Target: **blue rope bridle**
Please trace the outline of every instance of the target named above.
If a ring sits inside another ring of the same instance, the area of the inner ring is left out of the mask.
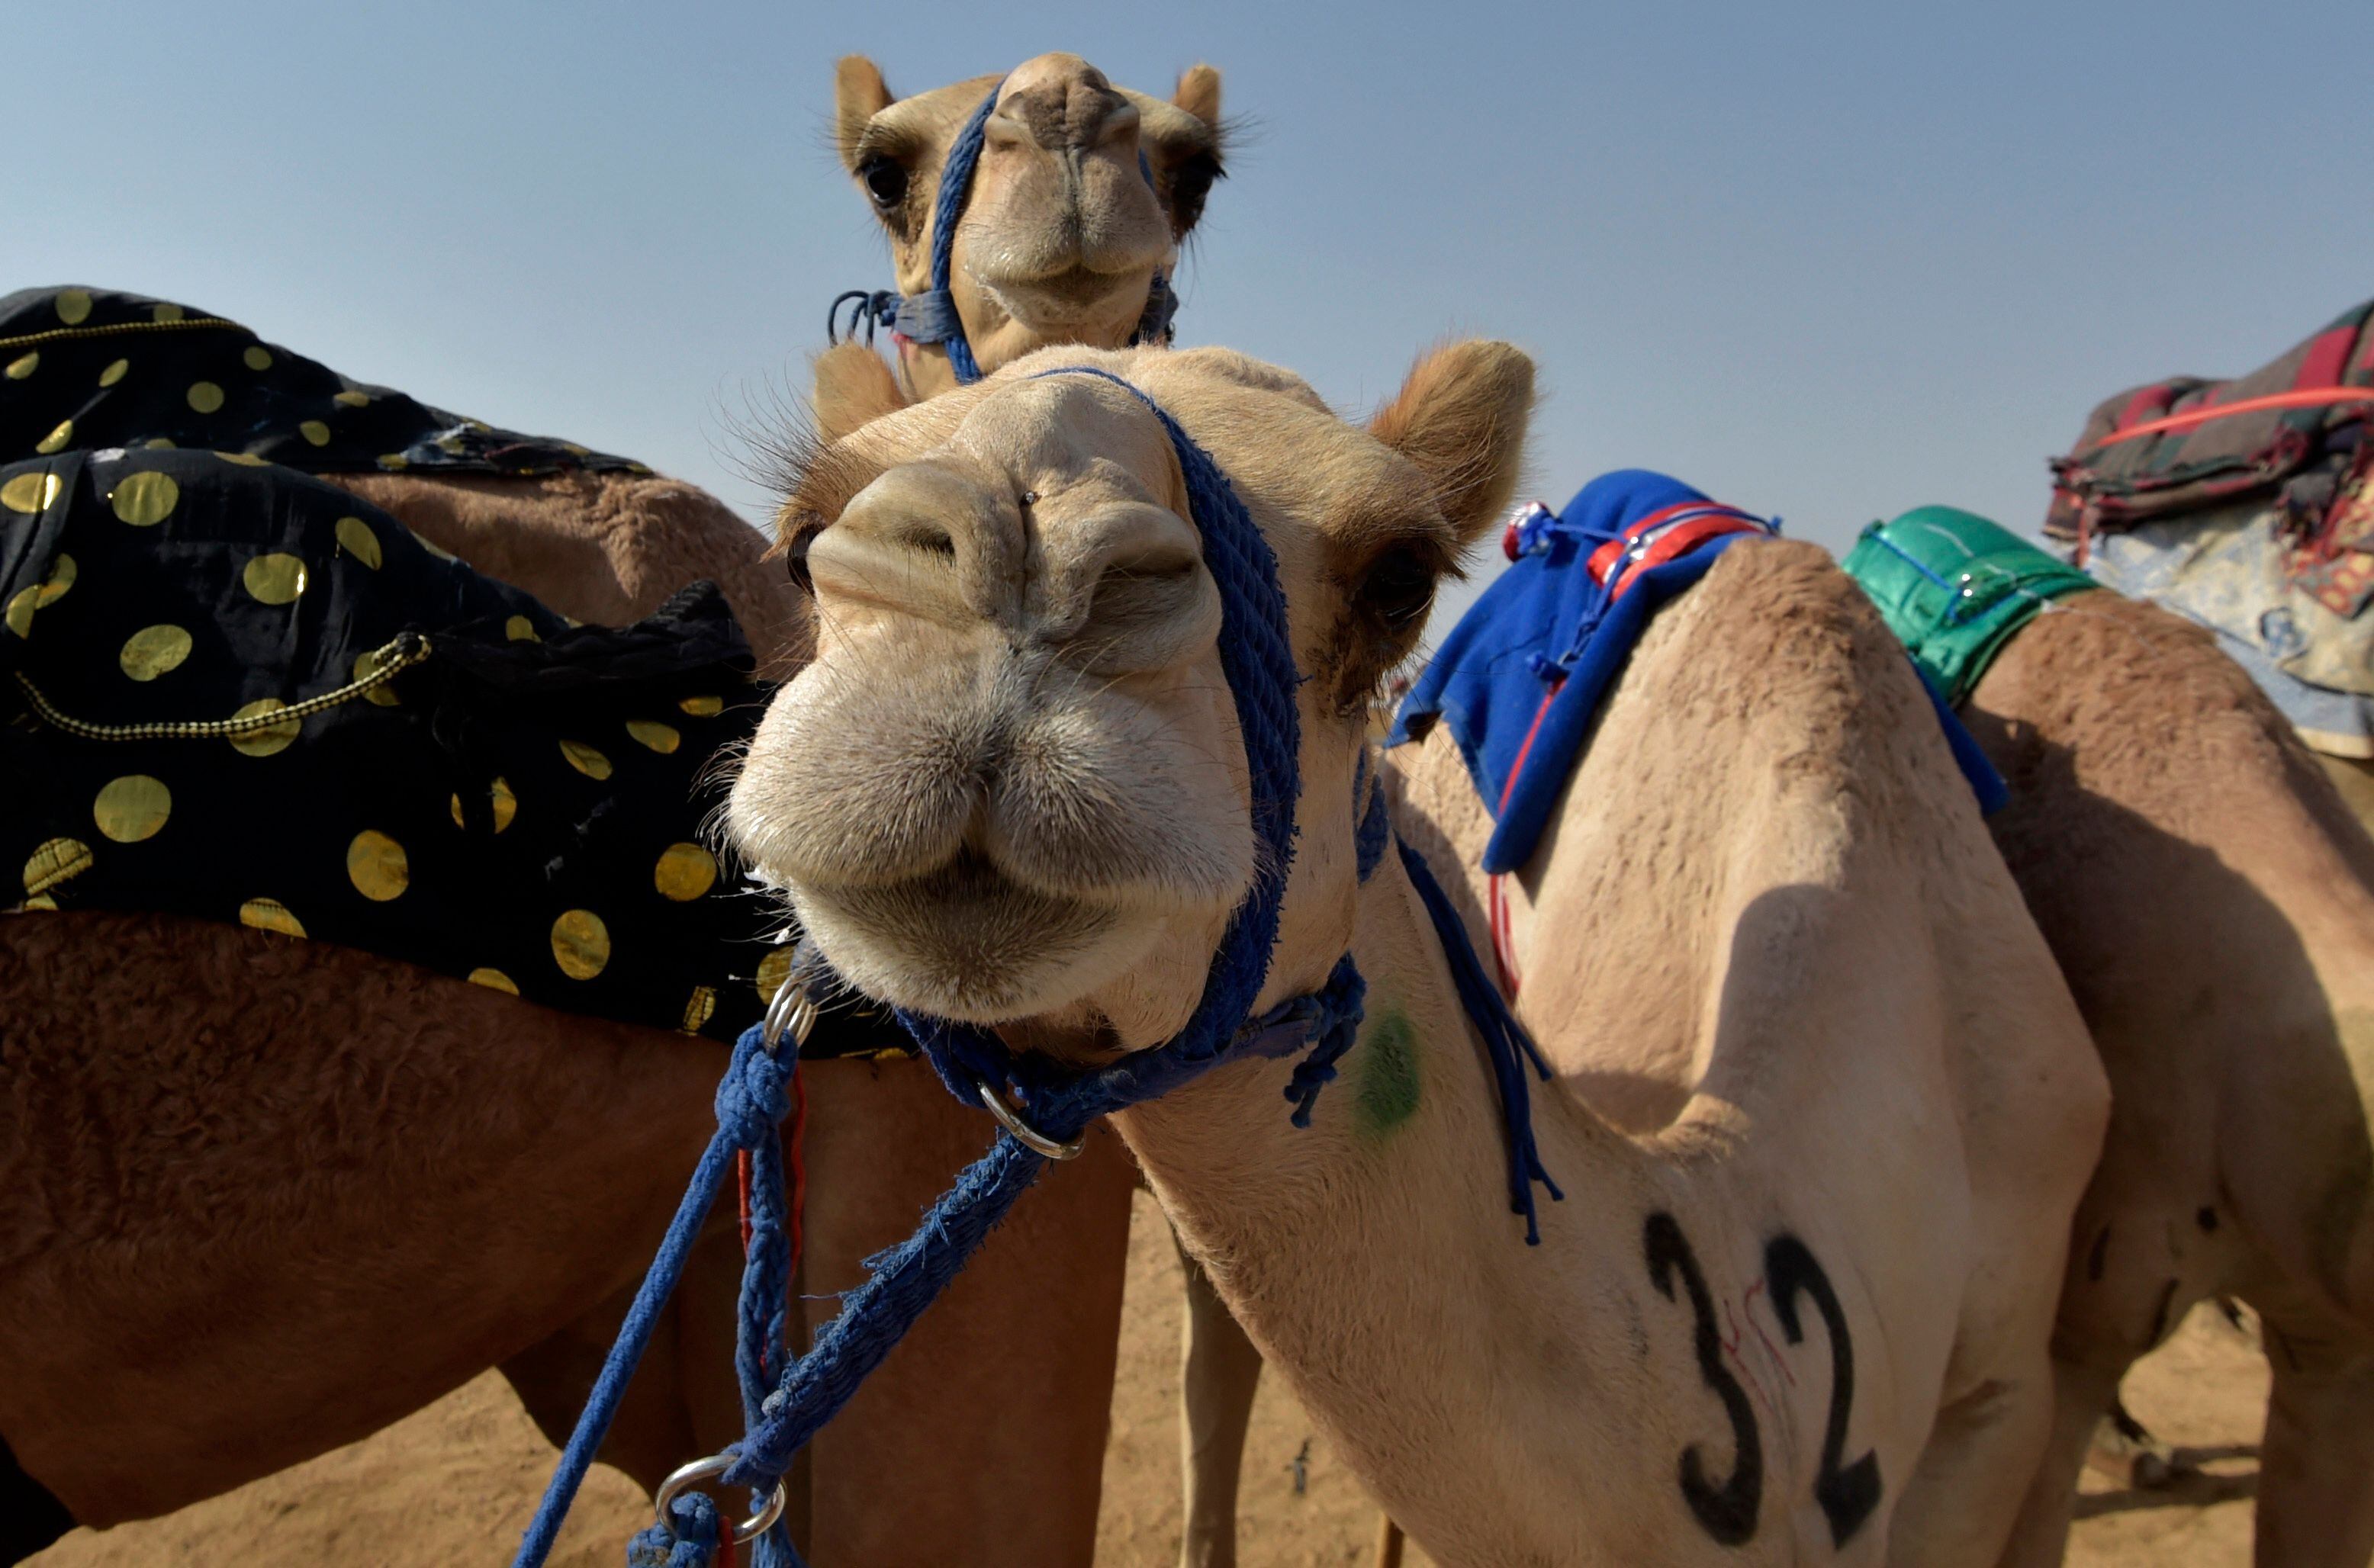
[[[935,193],[928,290],[906,297],[888,290],[847,290],[836,297],[828,311],[828,341],[834,344],[855,336],[861,324],[870,345],[877,324],[918,344],[945,344],[949,363],[959,384],[970,385],[982,376],[951,291],[953,245],[970,193],[988,121],[1004,88],[1002,80],[972,112],[951,146]],[[1158,268],[1151,280],[1146,303],[1130,340],[1130,346],[1169,342],[1178,301],[1164,272]],[[1158,190],[1146,155],[1141,147],[1138,166],[1149,188]]]
[[[988,1153],[963,1172],[907,1241],[866,1261],[870,1273],[803,1356],[778,1369],[788,1309],[780,1130],[793,1063],[777,1056],[787,1025],[797,1037],[814,1015],[806,997],[838,981],[806,943],[767,1023],[742,1036],[717,1098],[719,1127],[614,1345],[515,1559],[514,1568],[542,1564],[709,1210],[743,1149],[754,1150],[749,1254],[744,1279],[736,1357],[746,1436],[724,1454],[678,1471],[660,1491],[661,1519],[630,1547],[629,1568],[705,1568],[723,1530],[758,1542],[758,1568],[797,1568],[798,1558],[781,1522],[782,1483],[800,1448],[840,1410],[1053,1157],[1066,1157],[1096,1118],[1165,1094],[1230,1060],[1300,1057],[1286,1089],[1294,1126],[1307,1127],[1318,1094],[1357,1037],[1367,987],[1348,952],[1319,989],[1251,1016],[1267,975],[1295,844],[1299,780],[1299,683],[1274,554],[1222,472],[1164,408],[1129,380],[1096,368],[1068,367],[1033,376],[1088,375],[1118,384],[1154,413],[1172,444],[1223,608],[1218,649],[1247,752],[1257,871],[1211,962],[1199,1004],[1177,1036],[1089,1071],[1010,1049],[990,1029],[909,1012],[898,1015],[954,1095],[995,1113],[1004,1129]],[[1560,1197],[1534,1153],[1522,1058],[1548,1075],[1488,980],[1478,996],[1470,982],[1483,973],[1455,910],[1406,845],[1401,854],[1451,959],[1462,996],[1485,1037],[1510,1134],[1511,1205],[1536,1243],[1532,1182]],[[1382,785],[1363,751],[1354,782],[1357,874],[1366,883],[1393,838]],[[721,1520],[709,1498],[679,1486],[680,1478],[746,1487],[773,1504],[744,1527]]]

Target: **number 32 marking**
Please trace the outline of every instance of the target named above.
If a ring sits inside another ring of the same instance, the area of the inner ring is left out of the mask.
[[[1710,1479],[1699,1445],[1685,1448],[1678,1464],[1681,1490],[1699,1525],[1721,1545],[1739,1545],[1755,1537],[1763,1485],[1763,1455],[1754,1409],[1741,1385],[1725,1364],[1712,1298],[1687,1238],[1670,1213],[1650,1214],[1644,1225],[1644,1252],[1651,1284],[1672,1301],[1677,1274],[1694,1316],[1694,1345],[1701,1377],[1722,1403],[1733,1429],[1734,1457],[1731,1474],[1719,1484]],[[1831,1349],[1832,1390],[1815,1495],[1828,1522],[1834,1547],[1842,1547],[1870,1517],[1884,1492],[1875,1453],[1868,1452],[1850,1465],[1840,1466],[1853,1396],[1854,1370],[1849,1325],[1835,1292],[1818,1260],[1799,1238],[1783,1233],[1767,1244],[1764,1261],[1772,1308],[1791,1345],[1803,1343],[1804,1324],[1797,1305],[1801,1295],[1810,1296],[1825,1325]]]

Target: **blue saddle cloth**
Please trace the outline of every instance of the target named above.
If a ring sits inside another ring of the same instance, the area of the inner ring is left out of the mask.
[[[1437,720],[1449,724],[1477,790],[1497,821],[1481,862],[1487,873],[1513,871],[1530,860],[1604,696],[1657,609],[1701,578],[1721,554],[1739,540],[1778,531],[1773,523],[1710,538],[1675,558],[1607,578],[1623,590],[1614,593],[1590,569],[1592,552],[1658,515],[1680,508],[1701,508],[1753,521],[1673,477],[1645,470],[1621,470],[1594,478],[1555,516],[1539,512],[1512,529],[1513,562],[1453,628],[1400,707],[1389,746],[1421,737]],[[1986,813],[1998,809],[2008,796],[2004,781],[1924,677],[1946,739]]]

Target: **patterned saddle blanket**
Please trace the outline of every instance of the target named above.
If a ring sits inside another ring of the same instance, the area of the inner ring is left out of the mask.
[[[180,446],[248,454],[307,474],[422,470],[520,477],[576,470],[648,474],[646,465],[555,439],[523,435],[424,404],[398,391],[353,380],[304,356],[261,339],[245,326],[178,303],[102,289],[72,287],[22,291],[0,298],[0,457],[11,460],[78,449]]]
[[[76,404],[69,442],[0,451],[0,875],[19,876],[19,892],[0,887],[0,911],[141,910],[207,918],[394,957],[566,1011],[729,1039],[758,1018],[790,962],[781,915],[722,866],[706,841],[727,783],[717,761],[748,738],[766,702],[745,638],[714,586],[696,583],[637,626],[576,626],[533,598],[433,549],[354,495],[246,450],[253,444],[342,469],[341,446],[276,429],[281,413],[307,408],[297,389],[355,384],[273,348],[238,402],[247,421],[231,430],[193,403]],[[459,454],[428,436],[431,464],[511,474],[583,461],[573,449],[523,446],[463,420]],[[903,1054],[903,1035],[884,1020],[837,1010],[811,1036],[806,1056]],[[88,366],[54,354],[53,338],[29,369],[0,379],[0,429],[22,433],[24,387]],[[422,423],[451,433],[452,417],[373,392],[386,417],[363,447]],[[46,296],[41,309],[93,325],[100,309]],[[217,345],[240,365],[245,333]],[[80,445],[93,423],[115,445]]]
[[[2055,488],[2045,531],[2103,585],[2157,603],[2213,629],[2224,649],[2244,665],[2312,746],[2341,756],[2374,755],[2374,302],[2356,307],[2261,370],[2227,381],[2181,376],[2121,393],[2096,408],[2072,452],[2054,461]]]
[[[1484,593],[1443,642],[1400,707],[1388,745],[1421,738],[1437,721],[1450,726],[1476,789],[1496,819],[1481,868],[1498,875],[1528,861],[1585,744],[1599,707],[1657,609],[1697,581],[1726,548],[1779,532],[1776,524],[1716,502],[1679,480],[1647,471],[1628,469],[1595,478],[1556,514],[1535,502],[1512,523],[1505,544],[1513,563]],[[1931,685],[1931,696],[1957,759],[1987,811],[2003,803],[2004,784]]]

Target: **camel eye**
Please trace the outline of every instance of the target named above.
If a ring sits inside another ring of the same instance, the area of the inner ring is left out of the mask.
[[[1432,603],[1436,575],[1429,564],[1411,550],[1397,548],[1386,551],[1371,563],[1357,595],[1361,604],[1380,618],[1390,630],[1396,633],[1408,629],[1423,620]]]
[[[802,525],[785,544],[784,554],[788,574],[796,587],[804,593],[813,596],[815,590],[808,561],[810,548],[826,525],[820,520]]]
[[[889,158],[876,155],[861,165],[858,174],[875,205],[885,213],[895,210],[904,203],[909,190],[910,173],[903,165]]]

